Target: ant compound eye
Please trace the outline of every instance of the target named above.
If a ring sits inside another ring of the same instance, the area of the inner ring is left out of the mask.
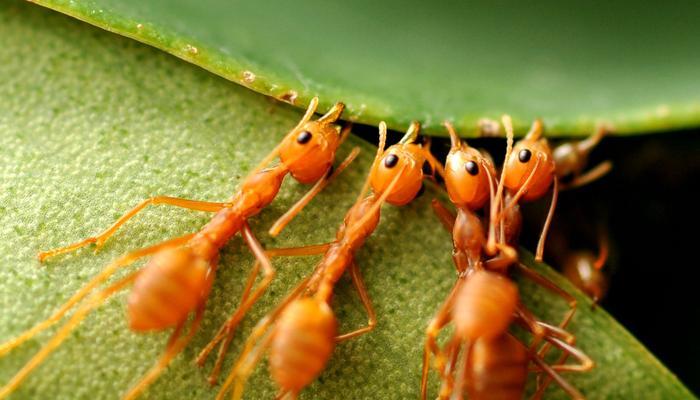
[[[312,138],[312,136],[311,132],[305,130],[301,132],[300,132],[296,139],[297,143],[301,144],[305,144],[309,142]]]
[[[465,169],[470,175],[475,176],[479,173],[479,169],[477,163],[473,161],[469,161],[465,163]]]
[[[392,168],[396,166],[398,164],[399,158],[397,155],[393,154],[389,154],[384,160],[384,165],[388,168]]]
[[[521,163],[527,163],[531,158],[532,153],[531,152],[529,149],[524,149],[519,152],[518,157]]]

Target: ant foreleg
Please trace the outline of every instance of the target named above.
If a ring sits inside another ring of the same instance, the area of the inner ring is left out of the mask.
[[[368,325],[348,333],[340,335],[336,337],[336,342],[341,342],[358,336],[373,330],[376,324],[376,315],[372,305],[363,280],[357,264],[353,261],[350,267],[350,272],[353,283],[358,293],[362,303],[368,315]]]
[[[167,248],[179,246],[185,243],[194,235],[190,234],[181,237],[169,240],[153,246],[131,252],[121,257],[109,264],[91,280],[82,287],[51,316],[23,333],[19,336],[11,340],[0,345],[0,356],[17,347],[34,336],[57,322],[71,309],[94,289],[99,285],[105,281],[118,270],[131,264],[137,260],[144,257],[149,256]]]
[[[60,248],[41,252],[37,256],[40,262],[44,261],[48,258],[73,251],[92,243],[96,243],[96,251],[124,224],[133,217],[148,206],[153,205],[164,204],[199,211],[212,212],[216,212],[227,206],[227,203],[208,202],[192,200],[163,196],[156,196],[143,201],[123,215],[111,226],[100,234]]]
[[[292,219],[319,193],[334,179],[345,169],[350,165],[360,152],[359,147],[355,147],[351,152],[335,170],[331,168],[327,171],[326,175],[316,182],[316,183],[306,194],[275,222],[268,232],[272,236],[277,236]]]

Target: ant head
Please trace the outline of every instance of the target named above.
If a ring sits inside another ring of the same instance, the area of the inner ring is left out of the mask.
[[[345,108],[343,103],[337,103],[323,116],[315,121],[309,121],[316,108],[318,99],[314,98],[301,122],[287,135],[280,147],[279,154],[281,162],[288,168],[292,176],[301,183],[312,183],[322,178],[332,165],[336,151],[341,142],[340,127],[335,124]]]
[[[401,141],[378,154],[372,169],[370,177],[371,185],[375,193],[382,194],[389,189],[386,201],[395,205],[405,205],[415,198],[421,190],[423,177],[423,166],[425,159],[422,146],[414,143],[420,129],[420,124],[414,120]],[[386,134],[386,126],[383,121],[380,125],[380,135],[384,138]]]
[[[541,197],[549,188],[553,181],[555,169],[554,161],[550,147],[546,139],[541,137],[542,131],[542,124],[540,120],[536,120],[533,124],[531,130],[523,139],[516,143],[504,163],[504,174],[503,181],[505,188],[514,193],[522,190],[522,200],[532,200]],[[512,127],[507,126],[508,135],[512,136]]]
[[[452,146],[446,160],[444,178],[449,197],[455,205],[472,209],[482,208],[490,195],[492,186],[495,181],[495,170],[492,160],[476,149],[471,147],[461,140],[450,123],[445,121],[445,126],[450,134]]]

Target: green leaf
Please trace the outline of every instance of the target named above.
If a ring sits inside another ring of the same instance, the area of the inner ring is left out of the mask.
[[[128,251],[198,229],[208,220],[205,214],[155,206],[130,222],[95,256],[88,248],[40,266],[35,259],[36,252],[94,234],[142,199],[159,194],[214,201],[226,200],[241,180],[300,117],[298,110],[275,102],[141,44],[103,32],[47,10],[14,1],[0,2],[0,31],[5,59],[0,65],[0,312],[0,342],[9,339],[46,317],[109,261]],[[357,257],[380,319],[376,331],[339,346],[323,376],[304,392],[304,398],[417,398],[424,327],[454,281],[449,234],[442,231],[428,204],[436,192],[429,190],[422,198],[403,208],[385,207],[382,224]],[[92,399],[117,398],[150,367],[164,346],[168,333],[141,335],[130,332],[125,323],[125,293],[121,293],[92,314],[19,389],[13,398]],[[600,364],[592,373],[569,377],[589,398],[688,398],[693,396],[665,368],[603,310],[590,311],[590,303],[579,295],[581,308],[573,326],[580,344]],[[206,373],[193,365],[194,357],[236,305],[252,261],[240,238],[234,238],[224,251],[202,329],[191,344],[145,394],[144,398],[173,399],[213,398],[217,390],[205,384]],[[262,232],[307,189],[291,181],[285,183],[279,199],[252,223],[266,246],[281,247],[329,241],[362,184],[374,151],[371,146],[353,137],[342,152],[357,144],[364,150],[359,160],[311,204],[279,239],[271,239]],[[314,259],[281,259],[275,284],[241,326],[224,371],[228,370],[251,326],[312,268]],[[342,279],[333,303],[344,332],[366,322],[366,317],[348,279]],[[0,359],[0,382],[4,383],[50,338],[54,327]],[[563,302],[525,284],[522,295],[537,314],[551,321],[561,316]],[[275,391],[263,364],[248,383],[248,398],[271,398]],[[571,292],[571,286],[541,265],[542,271]],[[551,397],[566,398],[557,388]]]
[[[348,103],[348,114],[361,122],[375,125],[385,119],[391,128],[404,129],[412,119],[420,119],[429,133],[446,134],[440,124],[446,119],[454,120],[463,135],[493,134],[489,120],[498,119],[502,113],[511,113],[520,132],[536,117],[543,117],[550,135],[587,135],[598,121],[613,123],[617,133],[640,133],[693,126],[700,124],[700,47],[699,34],[700,3],[579,2],[575,4],[551,0],[534,5],[526,2],[493,2],[357,1],[328,3],[320,0],[299,2],[285,1],[180,0],[119,0],[35,0],[41,4],[107,29],[152,45],[262,93],[303,106],[317,93],[326,106],[341,98]]]

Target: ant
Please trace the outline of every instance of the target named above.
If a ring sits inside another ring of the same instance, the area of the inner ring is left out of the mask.
[[[414,121],[401,141],[385,150],[386,134],[386,124],[382,121],[379,126],[380,138],[378,149],[369,174],[356,201],[346,214],[333,242],[327,244],[297,248],[268,250],[269,256],[291,256],[310,255],[323,253],[323,257],[310,275],[302,281],[280,305],[259,321],[248,338],[240,355],[217,397],[221,400],[233,384],[233,398],[241,399],[245,382],[268,348],[270,373],[280,389],[277,398],[296,398],[299,392],[316,378],[324,368],[337,343],[353,338],[373,330],[376,324],[376,316],[354,256],[376,228],[380,220],[380,211],[384,201],[399,206],[411,202],[421,191],[424,175],[423,166],[426,161],[432,169],[439,168],[423,146],[415,143],[420,125]],[[336,318],[329,304],[335,285],[347,269],[368,316],[368,325],[348,333],[338,335]],[[371,184],[372,193],[365,197]]]
[[[560,266],[562,274],[573,284],[593,301],[591,307],[595,308],[607,293],[609,285],[608,275],[604,270],[609,254],[609,238],[606,229],[599,227],[597,231],[598,242],[597,253],[592,249],[578,246],[574,248],[567,237],[567,231],[559,224],[554,224],[552,228],[556,234],[552,236],[546,254],[554,260],[555,264]]]
[[[557,371],[583,371],[593,367],[593,362],[572,344],[575,338],[563,329],[538,321],[520,302],[516,286],[504,276],[513,264],[529,278],[557,294],[565,293],[550,281],[517,262],[517,251],[505,242],[505,232],[502,228],[499,242],[493,244],[497,251],[490,254],[491,258],[484,260],[482,256],[487,247],[487,240],[481,221],[474,212],[484,206],[491,196],[491,229],[495,225],[500,199],[494,198],[495,170],[490,156],[470,147],[459,138],[449,122],[444,123],[451,138],[451,149],[447,157],[444,177],[448,195],[457,209],[456,217],[437,200],[433,200],[433,208],[442,223],[453,235],[453,259],[458,272],[458,279],[450,294],[426,330],[421,387],[421,398],[427,397],[427,382],[431,354],[436,354],[436,365],[443,379],[441,398],[449,397],[453,392],[461,399],[465,379],[470,399],[490,398],[496,393],[506,398],[521,398],[527,376],[528,359],[532,359],[539,368],[552,377],[574,398],[581,398],[580,393],[558,375]],[[580,365],[548,365],[532,349],[543,339],[579,359]],[[536,337],[529,350],[506,331],[515,317],[517,322],[529,329]],[[451,321],[455,322],[455,333],[443,352],[437,344],[437,335]],[[466,347],[455,390],[453,374],[463,343]]]
[[[502,172],[501,180],[507,190],[504,213],[508,213],[518,206],[518,201],[529,201],[541,198],[552,186],[552,198],[547,216],[541,232],[535,255],[536,261],[541,262],[548,230],[555,210],[559,191],[584,185],[596,180],[609,172],[613,166],[610,161],[602,162],[588,171],[583,172],[589,154],[608,132],[602,124],[591,137],[581,141],[563,143],[552,150],[546,138],[542,137],[543,125],[541,120],[535,120],[526,136],[512,147],[512,124],[509,116],[505,116],[503,120],[508,136],[508,144]],[[519,215],[512,219],[510,232],[517,236],[521,219]],[[494,252],[493,242],[494,237],[489,235],[489,251]],[[560,188],[560,180],[567,178],[571,179]],[[503,193],[500,186],[497,197]]]
[[[278,193],[285,176],[290,173],[300,183],[316,183],[309,193],[313,196],[348,165],[360,150],[356,148],[334,172],[330,173],[336,150],[349,134],[349,124],[343,131],[335,124],[344,110],[344,103],[337,103],[324,115],[315,121],[311,121],[318,104],[318,98],[313,98],[301,120],[244,180],[239,190],[225,203],[208,202],[161,196],[147,199],[126,213],[105,231],[96,236],[56,249],[39,253],[38,258],[42,262],[51,257],[76,250],[94,242],[98,249],[126,222],[149,205],[165,204],[188,209],[215,213],[214,217],[199,232],[168,240],[158,244],[128,253],[110,264],[80,289],[49,318],[0,346],[0,355],[4,354],[60,320],[63,316],[118,270],[144,257],[152,256],[145,266],[85,299],[71,317],[48,342],[0,391],[0,399],[8,396],[69,334],[93,310],[118,291],[133,283],[127,306],[130,329],[136,332],[159,331],[174,327],[164,352],[156,363],[124,396],[127,400],[134,398],[156,379],[174,357],[183,350],[198,329],[217,268],[220,250],[236,233],[241,232],[246,243],[264,270],[264,277],[253,292],[251,286],[260,268],[254,268],[235,315],[243,315],[263,293],[275,275],[275,271],[247,221],[271,203]],[[191,312],[195,315],[186,334],[182,331]],[[263,169],[279,155],[280,165]],[[297,213],[305,203],[301,202],[293,207]]]

